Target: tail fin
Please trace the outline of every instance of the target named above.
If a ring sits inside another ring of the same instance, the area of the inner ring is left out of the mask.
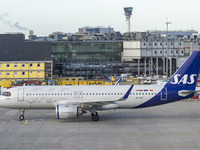
[[[195,88],[197,80],[199,74],[200,64],[200,51],[194,51],[182,65],[174,74],[169,80],[166,84],[165,86],[171,85],[170,86],[174,85],[179,87],[183,87],[183,89],[191,90]]]
[[[115,83],[115,86],[118,86],[122,79],[122,77],[118,78],[120,79]]]

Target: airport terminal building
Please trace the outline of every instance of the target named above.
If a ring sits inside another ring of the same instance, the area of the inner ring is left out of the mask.
[[[173,74],[181,62],[194,50],[200,50],[200,41],[197,39],[170,39],[167,41],[163,38],[156,38],[148,39],[144,38],[132,40],[88,40],[84,41],[56,40],[47,40],[51,38],[43,38],[43,40],[25,40],[24,34],[0,34],[0,61],[52,61],[53,75],[57,77],[83,77],[87,79],[102,78],[107,78],[112,75],[119,76],[122,74],[129,74],[133,76],[147,75],[166,75],[167,72],[169,75]],[[169,67],[165,67],[167,63]]]

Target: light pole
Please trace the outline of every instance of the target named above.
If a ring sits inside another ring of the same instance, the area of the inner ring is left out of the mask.
[[[166,56],[167,54],[166,59],[166,74],[168,78],[168,53],[169,49],[168,36],[168,25],[172,23],[167,21],[166,23],[167,35],[166,33],[167,46],[167,52]],[[171,67],[171,66],[170,65],[170,67]]]

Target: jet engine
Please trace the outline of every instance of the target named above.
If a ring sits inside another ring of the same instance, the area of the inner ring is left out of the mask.
[[[57,119],[68,119],[77,118],[77,116],[79,116],[85,113],[86,113],[86,112],[82,110],[75,105],[66,105],[58,104],[56,108],[56,113]]]

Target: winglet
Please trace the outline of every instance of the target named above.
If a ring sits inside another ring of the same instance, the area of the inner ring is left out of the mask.
[[[123,97],[118,100],[118,101],[122,101],[127,99],[130,93],[131,92],[134,85],[131,85],[131,86]]]

